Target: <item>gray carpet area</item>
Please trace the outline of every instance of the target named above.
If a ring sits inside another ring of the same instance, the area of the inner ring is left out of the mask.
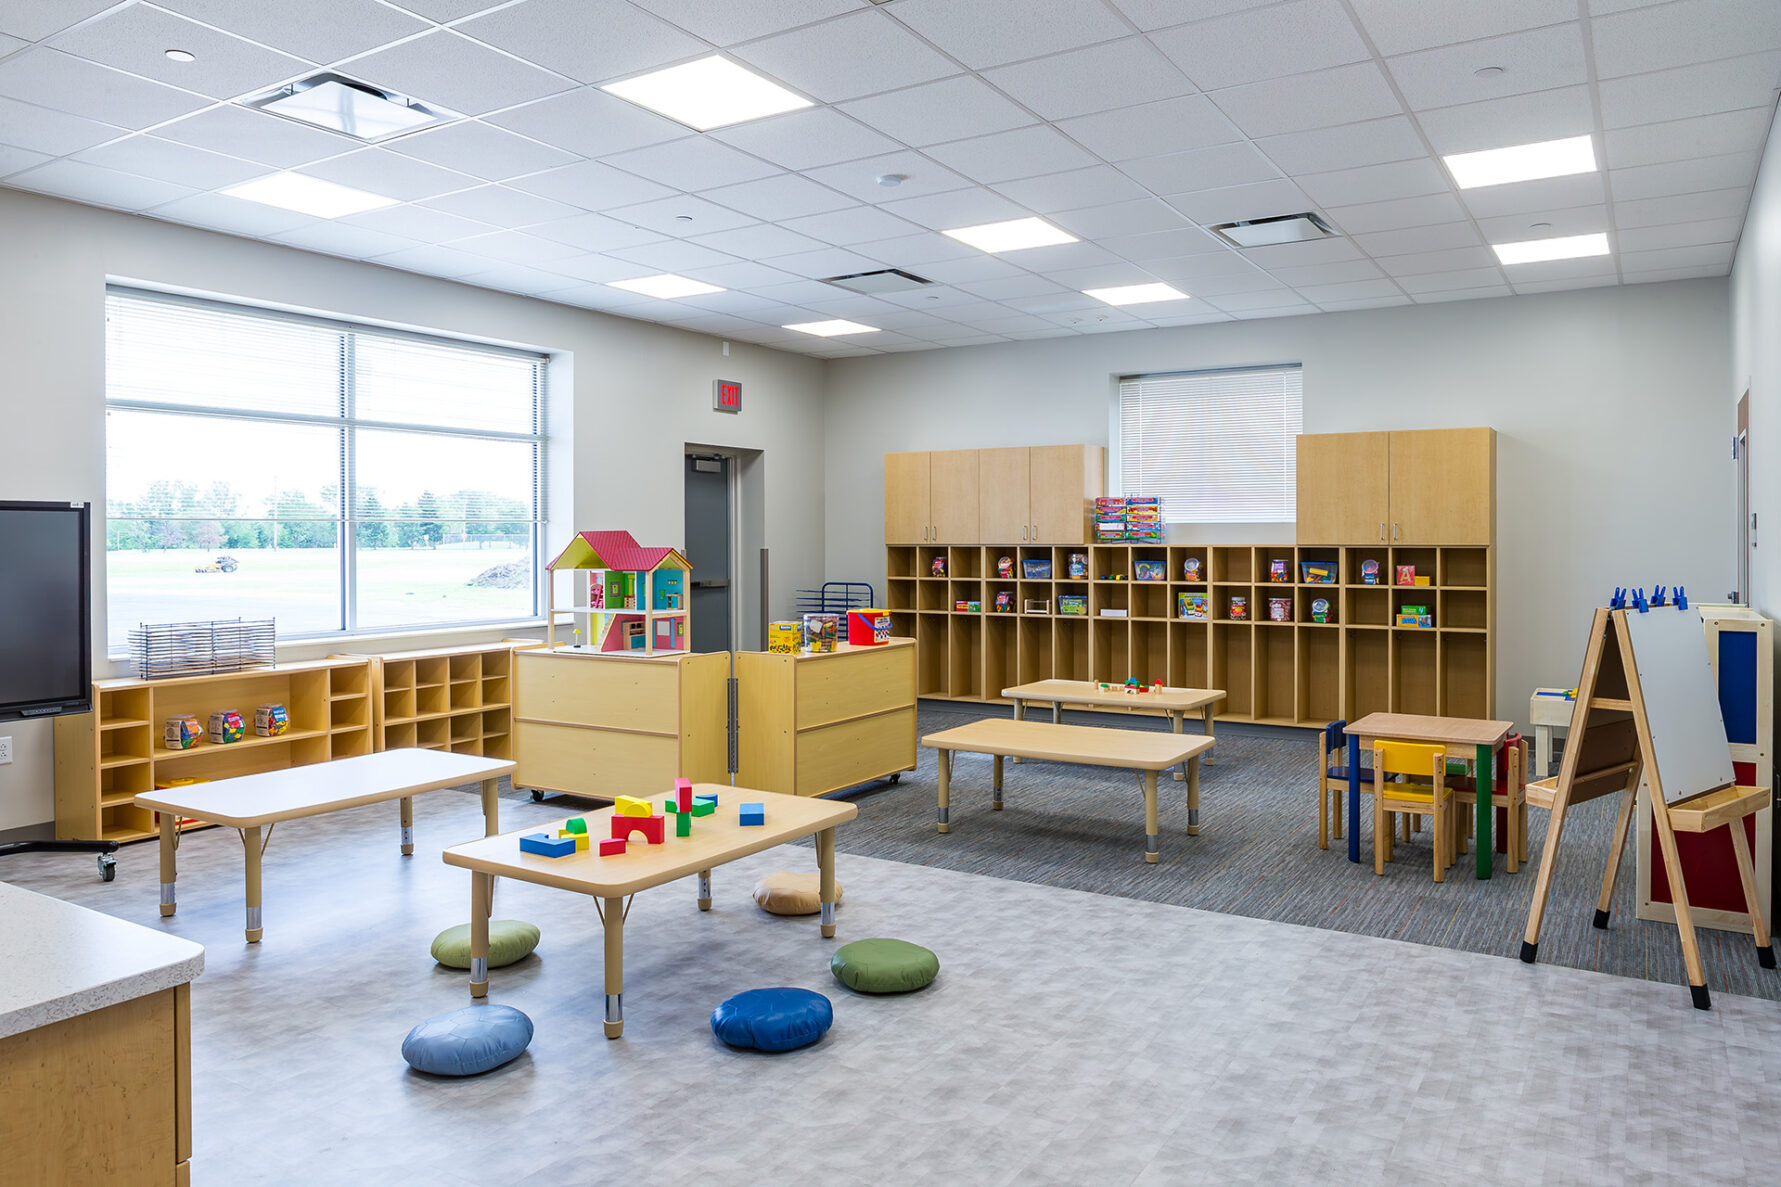
[[[1370,814],[1362,824],[1362,865],[1348,862],[1344,843],[1318,849],[1315,806],[1317,734],[1307,730],[1220,724],[1215,764],[1203,769],[1200,836],[1187,837],[1184,783],[1163,784],[1160,863],[1143,863],[1143,799],[1131,772],[1047,763],[1007,764],[1003,812],[990,811],[990,758],[968,754],[955,757],[949,835],[935,831],[937,766],[933,751],[921,749],[920,767],[899,782],[853,795],[861,816],[836,832],[840,851],[928,866],[1507,957],[1519,951],[1548,814],[1530,809],[1530,861],[1510,876],[1499,853],[1494,878],[1478,881],[1469,855],[1439,884],[1432,882],[1426,830],[1402,845],[1383,877],[1372,873]],[[1571,813],[1540,943],[1541,961],[1625,976],[1684,984],[1680,947],[1674,926],[1636,919],[1633,844],[1622,866],[1609,930],[1595,930],[1592,920],[1616,805],[1612,798],[1583,805]],[[1750,937],[1699,929],[1709,988],[1781,1001],[1781,972],[1759,968]],[[923,734],[1007,710],[994,707],[923,701],[918,722]],[[1065,713],[1066,723],[1164,729],[1161,719]]]

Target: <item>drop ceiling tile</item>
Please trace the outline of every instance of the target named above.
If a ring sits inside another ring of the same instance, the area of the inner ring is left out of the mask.
[[[1170,204],[1201,226],[1317,210],[1316,205],[1295,184],[1285,180],[1274,180],[1177,195],[1168,199]]]
[[[1469,246],[1441,250],[1416,252],[1382,257],[1376,257],[1376,261],[1389,276],[1403,277],[1493,267],[1498,263],[1495,255],[1487,246]]]
[[[1397,255],[1440,251],[1480,246],[1483,242],[1477,229],[1472,223],[1458,221],[1387,230],[1382,232],[1355,234],[1355,241],[1362,250],[1376,259]]]
[[[866,158],[843,164],[800,171],[808,178],[862,201],[878,202],[969,188],[972,182],[920,154],[905,151]],[[876,179],[887,175],[901,176],[903,180],[893,187],[881,186]]]
[[[209,152],[188,145],[139,134],[80,152],[73,158],[82,162],[201,190],[220,189],[266,173],[264,166]]]
[[[1068,291],[1052,280],[1026,273],[1016,275],[965,283],[960,286],[971,294],[986,300],[1003,301],[1013,298],[1052,295]]]
[[[1615,225],[1619,227],[1633,227],[1741,216],[1747,211],[1750,192],[1747,187],[1629,201],[1615,201],[1614,206]]]
[[[791,170],[801,170],[879,155],[899,148],[896,142],[829,108],[813,108],[716,131],[710,136]]]
[[[506,230],[465,237],[451,242],[450,246],[461,251],[511,263],[531,265],[547,265],[555,261],[570,259],[584,253],[578,245],[518,231]]]
[[[765,261],[768,265],[803,277],[820,278],[877,270],[884,266],[882,262],[871,257],[840,248],[829,247],[813,251],[771,258]],[[816,299],[823,299],[832,295],[833,289]],[[790,299],[779,293],[782,299]]]
[[[1050,221],[1083,239],[1097,241],[1105,237],[1137,235],[1146,233],[1179,229],[1185,226],[1185,220],[1179,212],[1154,196],[1141,199],[1057,213],[1050,216]]]
[[[1325,207],[1363,204],[1449,191],[1451,183],[1445,171],[1432,159],[1424,158],[1341,170],[1333,172],[1298,176],[1297,181],[1307,193]]]
[[[1394,230],[1463,220],[1466,214],[1456,197],[1448,193],[1331,209],[1326,212],[1332,224],[1350,236],[1377,231]]]
[[[424,206],[503,228],[515,228],[569,217],[579,212],[577,207],[529,193],[523,193],[500,185],[485,185],[448,194],[423,202]]]
[[[1316,306],[1306,302],[1296,302],[1292,304],[1271,308],[1237,312],[1232,315],[1237,320],[1267,320],[1295,316],[1302,316],[1322,312]]]
[[[424,103],[439,104],[467,115],[479,115],[569,90],[574,84],[569,80],[513,58],[450,31],[439,30],[353,60],[345,69],[354,76],[377,86],[397,90]]]
[[[575,281],[546,271],[515,264],[508,264],[460,278],[462,282],[486,288],[531,296],[557,292],[578,285]]]
[[[1504,284],[1504,272],[1494,265],[1479,268],[1445,271],[1437,273],[1412,275],[1400,277],[1398,283],[1405,291],[1415,294],[1430,292],[1446,292],[1470,288],[1493,287]]]
[[[876,8],[760,40],[734,50],[735,55],[781,82],[825,102],[837,102],[960,73],[956,66]]]
[[[1244,11],[1151,35],[1151,40],[1184,71],[1196,86],[1208,91],[1369,60],[1372,56],[1339,0],[1295,0],[1291,3]]]
[[[1781,79],[1781,53],[1766,52],[1730,60],[1676,68],[1638,76],[1603,80],[1599,85],[1603,126],[1612,129],[1756,107],[1772,107],[1776,85]]]
[[[750,225],[757,221],[752,217],[691,195],[676,195],[652,201],[612,209],[606,213],[612,218],[654,231],[661,235],[683,238],[696,234],[714,233]]]
[[[1301,285],[1297,290],[1300,296],[1328,309],[1339,306],[1347,308],[1362,307],[1378,307],[1384,304],[1409,303],[1397,285],[1388,278],[1328,284]]]
[[[315,221],[308,216],[258,203],[250,202],[215,193],[201,193],[158,206],[151,212],[153,217],[163,218],[248,237],[265,238]]]
[[[0,58],[28,47],[31,43],[22,39],[0,34]]]
[[[804,278],[791,283],[762,287],[754,290],[755,295],[784,303],[789,306],[804,306],[807,302],[828,300],[836,291],[834,287],[809,278]],[[844,275],[871,269],[870,267],[842,267],[835,271],[811,273],[813,275]],[[898,294],[905,296],[912,294]]]
[[[1123,162],[1120,167],[1123,172],[1154,193],[1165,196],[1278,179],[1280,171],[1250,143],[1235,143],[1180,153]]]
[[[919,232],[918,226],[883,210],[868,206],[856,206],[852,208],[779,221],[783,228],[829,244],[849,246],[894,238]]]
[[[1418,294],[1414,298],[1415,304],[1434,304],[1458,301],[1486,299],[1513,295],[1518,292],[1536,291],[1540,289],[1515,289],[1505,284],[1500,285]],[[1580,284],[1567,284],[1552,286],[1566,288],[1592,286],[1594,282],[1584,282]],[[1609,276],[1603,283],[1612,284],[1615,278]]]
[[[1308,242],[1273,245],[1244,249],[1241,256],[1258,267],[1271,270],[1282,267],[1304,266],[1362,259],[1362,253],[1350,239],[1338,237]]]
[[[354,259],[364,259],[418,246],[416,241],[334,221],[321,221],[272,236],[274,242]]]
[[[859,245],[861,251],[883,260],[889,265],[919,271],[919,266],[937,261],[966,258],[979,254],[976,249],[944,235],[930,231]]]
[[[396,0],[400,6],[416,14],[441,23],[453,21],[496,6],[505,0]]]
[[[1053,121],[1192,95],[1194,87],[1146,38],[1134,37],[1067,52],[987,72],[986,79],[1041,116]]]
[[[584,157],[597,157],[688,137],[689,129],[618,98],[590,88],[582,88],[489,117],[488,122]]]
[[[1045,294],[1028,297],[1009,298],[1001,303],[1012,309],[1038,314],[1064,313],[1106,307],[1104,303],[1073,290],[1065,290],[1056,294]]]
[[[125,129],[6,98],[0,98],[0,143],[52,156],[65,155],[126,135]]]
[[[925,227],[936,230],[954,229],[1029,216],[1029,211],[1006,198],[987,189],[972,188],[883,203],[883,209]]]
[[[606,251],[649,243],[663,238],[656,232],[637,227],[602,214],[581,213],[566,218],[533,225],[526,230],[528,234],[589,251]]]
[[[1411,109],[1417,111],[1474,103],[1588,83],[1589,71],[1580,24],[1576,22],[1435,49],[1388,59],[1387,66]],[[1504,68],[1501,74],[1480,77],[1474,72],[1492,66]]]
[[[1549,209],[1576,207],[1604,202],[1606,194],[1602,173],[1591,173],[1469,189],[1461,192],[1461,200],[1474,217],[1481,219],[1526,213]]]
[[[736,262],[691,269],[685,273],[689,278],[731,290],[760,288],[766,286],[793,282],[800,279],[787,272],[745,259]]]
[[[172,86],[218,98],[227,98],[268,87],[311,70],[309,63],[153,7],[139,4],[125,7],[57,36],[51,44],[63,52]],[[180,63],[167,58],[163,51],[172,47],[196,54],[196,61]]]
[[[1653,271],[1624,272],[1623,283],[1630,284],[1656,283],[1673,280],[1708,278],[1714,278],[1727,275],[1728,270],[1723,266],[1706,266]]]
[[[1275,0],[1110,0],[1113,5],[1141,29],[1150,30],[1165,28],[1191,21],[1203,20],[1268,4]]]
[[[667,142],[607,157],[607,163],[650,180],[684,191],[702,190],[771,175],[779,171],[775,167],[717,141],[702,136]]]
[[[0,0],[0,32],[28,41],[38,41],[113,6],[118,0]]]
[[[1057,129],[1107,160],[1116,162],[1242,141],[1244,135],[1204,96],[1192,95],[1060,121]]]
[[[1229,249],[1209,233],[1197,227],[1184,226],[1177,228],[1141,234],[1104,237],[1098,240],[1099,245],[1124,259],[1139,262],[1172,259],[1180,256],[1225,251]]]
[[[654,274],[660,271],[633,262],[620,260],[598,253],[586,253],[549,261],[545,266],[551,272],[581,281],[598,284],[605,284],[618,280],[631,279]]]
[[[1246,271],[1195,278],[1172,271],[1166,272],[1157,266],[1149,269],[1179,286],[1187,285],[1195,296],[1202,295],[1216,299],[1235,294],[1268,291],[1283,293],[1290,299],[1291,293],[1274,278],[1259,270],[1251,268]]]
[[[599,83],[711,52],[708,43],[621,0],[524,0],[456,25],[459,32],[584,83]]]
[[[1002,183],[994,188],[1033,211],[1045,213],[1132,200],[1147,197],[1145,190],[1120,172],[1106,165],[1097,165],[1089,168]]]
[[[139,211],[195,194],[191,188],[114,171],[69,160],[53,160],[48,163],[8,178],[7,186],[40,192],[85,203],[130,211]]]
[[[843,104],[839,110],[870,127],[908,145],[917,147],[1035,124],[1035,117],[972,75],[963,75]]]
[[[1605,203],[1579,207],[1549,210],[1477,220],[1486,243],[1495,244],[1596,233],[1609,230],[1612,226]]]
[[[341,218],[338,222],[402,237],[425,244],[437,244],[492,232],[497,229],[490,225],[414,204],[404,204]]]
[[[1663,224],[1645,227],[1620,228],[1615,235],[1616,246],[1624,253],[1736,241],[1741,233],[1744,220],[1740,217],[1725,217],[1694,222]]]
[[[593,161],[582,161],[544,172],[514,179],[508,183],[513,188],[583,209],[596,211],[671,196],[678,190]],[[574,211],[564,210],[561,217]]]
[[[1350,282],[1382,278],[1383,272],[1370,260],[1349,260],[1329,263],[1295,266],[1277,266],[1266,268],[1269,273],[1283,283],[1293,287]]]
[[[198,95],[143,79],[41,46],[0,59],[0,96],[17,99],[87,119],[137,130],[172,119],[208,105],[208,101]]]
[[[1258,310],[1297,306],[1302,303],[1293,291],[1283,286],[1245,292],[1214,294],[1202,299],[1227,312],[1240,313]]]
[[[822,249],[825,245],[821,242],[777,226],[761,224],[707,235],[695,236],[692,241],[735,256],[750,259],[760,259]]]
[[[1711,267],[1729,271],[1736,245],[1730,241],[1726,242],[1640,251],[1622,251],[1619,257],[1623,271],[1629,273],[1692,267]]]
[[[1420,112],[1416,118],[1435,151],[1443,155],[1505,147],[1588,134],[1596,127],[1589,87],[1577,86]]]
[[[1125,261],[1097,244],[1089,242],[1076,242],[1025,249],[1009,253],[1002,253],[1002,257],[1032,272],[1046,274],[1062,270],[1111,264],[1129,265],[1129,261]]]
[[[578,159],[573,154],[473,120],[462,120],[440,127],[393,139],[387,145],[391,151],[491,181],[499,181],[568,164]]]
[[[1417,0],[1409,5],[1400,0],[1350,0],[1357,17],[1381,54],[1391,55],[1494,36],[1578,19],[1576,0],[1489,0],[1488,4],[1472,0]]]
[[[1324,129],[1273,136],[1256,141],[1254,145],[1282,170],[1293,176],[1403,161],[1426,156],[1427,151],[1410,120],[1402,115]]]
[[[369,148],[343,156],[303,166],[298,172],[405,201],[413,201],[479,185],[479,179],[395,154],[385,149]]]
[[[799,26],[868,7],[867,0],[751,0],[747,3],[738,3],[734,0],[633,0],[637,5],[717,45],[726,46],[766,36]]]
[[[231,104],[218,106],[156,129],[156,136],[280,168],[289,168],[360,149],[363,142]]]
[[[629,247],[606,249],[608,255],[665,271],[677,273],[687,269],[713,266],[738,262],[736,257],[696,244],[677,241],[665,241]]]
[[[1333,126],[1401,114],[1400,106],[1378,65],[1368,62],[1223,90],[1212,96],[1214,102],[1248,137],[1255,138]]]
[[[854,204],[854,200],[796,174],[786,173],[702,192],[701,196],[721,205],[764,220],[779,220],[844,208]]]
[[[1050,127],[1038,126],[931,147],[927,153],[958,172],[983,183],[996,183],[1085,167],[1096,163],[1093,157]]]
[[[1605,79],[1740,56],[1759,51],[1781,49],[1781,5],[1740,0],[1681,0],[1671,3],[1600,17],[1592,22],[1592,37],[1598,77]]]
[[[1100,0],[972,0],[968,4],[949,0],[902,0],[887,11],[943,50],[976,70],[1062,51],[1125,36],[1130,31]]]
[[[996,257],[981,254],[975,257],[948,261],[938,261],[926,267],[921,274],[927,279],[943,284],[959,286],[973,286],[979,283],[1001,280],[1018,279],[1032,276],[1015,265]],[[968,287],[967,291],[979,296],[974,287]]]
[[[1048,272],[1045,278],[1074,291],[1082,291],[1088,289],[1154,283],[1157,278],[1147,270],[1125,261],[1117,261],[1112,263]]]
[[[1027,314],[1012,314],[1006,317],[988,319],[977,323],[977,327],[987,332],[1005,335],[1026,331],[1041,330],[1054,328],[1050,322],[1040,317]]]
[[[1749,187],[1754,181],[1760,160],[1759,154],[1754,151],[1675,162],[1611,170],[1609,180],[1616,202],[1691,193],[1704,190]]]
[[[1772,112],[1767,106],[1763,106],[1607,131],[1605,135],[1605,163],[1615,170],[1748,151],[1760,151],[1766,140]]]
[[[44,163],[53,159],[50,155],[12,146],[0,145],[0,176],[6,176]]]
[[[282,0],[278,3],[244,4],[237,0],[157,0],[159,6],[278,50],[318,63],[331,63],[428,29],[427,23],[397,9],[369,0]]]

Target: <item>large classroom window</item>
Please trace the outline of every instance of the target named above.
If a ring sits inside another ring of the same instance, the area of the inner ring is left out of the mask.
[[[107,576],[111,650],[119,653],[137,624],[240,617],[274,617],[280,638],[313,637],[537,618],[545,433],[546,358],[516,350],[113,287],[107,294]]]
[[[1295,365],[1122,377],[1119,386],[1120,481],[1122,494],[1160,496],[1165,521],[1182,523],[1289,523],[1296,520],[1296,437],[1302,430],[1302,367]]]

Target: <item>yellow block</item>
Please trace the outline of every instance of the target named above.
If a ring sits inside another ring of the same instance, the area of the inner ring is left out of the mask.
[[[647,817],[654,814],[653,808],[649,800],[620,795],[615,798],[615,814],[622,816]]]
[[[572,832],[566,828],[559,828],[558,838],[571,837],[575,839],[577,851],[587,851],[589,847],[589,834],[585,832],[577,833]]]

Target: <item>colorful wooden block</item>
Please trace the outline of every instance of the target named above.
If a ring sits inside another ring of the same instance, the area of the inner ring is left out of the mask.
[[[675,815],[677,837],[690,837],[693,817],[690,812],[682,812]]]
[[[600,841],[598,848],[601,857],[622,854],[626,852],[628,841],[622,838],[613,839]]]
[[[746,803],[739,806],[740,824],[744,826],[764,826],[764,803]]]
[[[697,817],[714,815],[717,807],[716,803],[702,800],[695,800],[690,816]]]
[[[691,782],[684,778],[676,779],[675,788],[675,795],[679,812],[691,812],[693,796]]]
[[[620,795],[615,800],[615,815],[634,817],[648,817],[654,814],[654,809],[649,800]]]
[[[662,810],[664,815],[670,815],[677,814],[680,810],[675,797],[666,797],[662,802]]]
[[[637,816],[615,815],[611,818],[612,837],[616,838],[629,839],[633,832],[642,832],[647,843],[652,844],[664,844],[666,835],[665,829],[666,817],[659,815]]]
[[[521,851],[554,858],[572,855],[576,850],[575,840],[567,838],[552,838],[542,833],[521,836],[519,844]]]
[[[694,801],[695,805],[699,803],[706,803],[714,807],[718,805],[719,797],[717,793],[701,793],[694,796]]]
[[[565,826],[567,832],[579,834],[585,834],[587,831],[586,819],[579,817],[568,819]]]

